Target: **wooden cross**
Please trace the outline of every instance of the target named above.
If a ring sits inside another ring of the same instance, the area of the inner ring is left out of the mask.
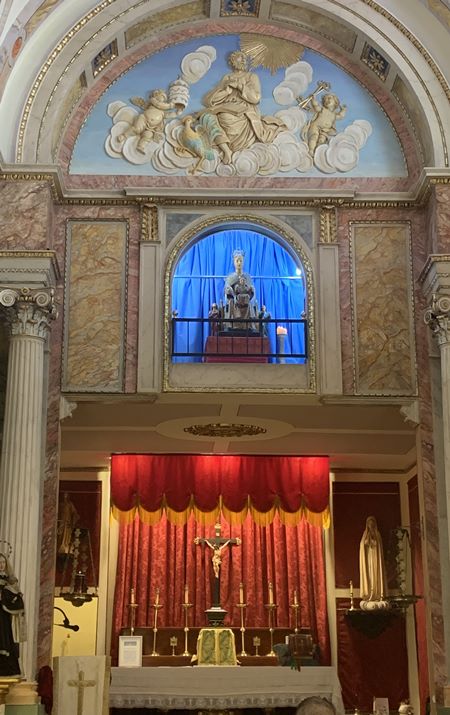
[[[219,522],[215,526],[215,537],[209,538],[195,537],[194,542],[196,544],[205,544],[212,549],[212,557],[211,557],[214,575],[213,590],[213,608],[220,608],[220,573],[222,550],[227,546],[231,546],[240,545],[241,541],[239,538],[232,539],[230,538],[225,538],[221,536],[221,526]]]
[[[95,686],[97,683],[93,680],[84,680],[84,671],[79,671],[77,680],[69,680],[67,684],[72,687],[77,687],[78,691],[77,706],[77,715],[83,715],[84,692],[85,688]]]

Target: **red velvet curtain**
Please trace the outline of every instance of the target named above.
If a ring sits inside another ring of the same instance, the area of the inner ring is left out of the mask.
[[[330,663],[330,650],[326,603],[326,589],[322,529],[303,521],[294,527],[285,527],[277,516],[268,527],[260,527],[248,516],[242,525],[232,527],[222,522],[222,536],[241,539],[241,545],[224,548],[221,569],[221,604],[228,612],[226,624],[240,626],[238,603],[240,582],[244,583],[244,597],[248,604],[246,626],[263,627],[267,625],[268,582],[273,582],[276,619],[276,626],[285,627],[293,624],[289,607],[296,588],[299,601],[299,626],[311,628],[314,639],[320,646],[323,664]],[[212,568],[210,547],[194,544],[195,536],[214,537],[214,527],[198,525],[192,515],[184,526],[176,526],[164,516],[154,527],[144,523],[137,518],[131,524],[121,524],[120,533],[113,628],[113,644],[116,645],[120,629],[129,625],[130,590],[134,587],[138,604],[136,626],[151,626],[153,613],[151,606],[155,599],[155,589],[159,588],[162,607],[159,613],[160,626],[184,626],[183,613],[184,585],[188,585],[190,602],[194,604],[190,614],[190,626],[205,626],[205,609],[211,606]]]
[[[192,510],[196,513],[197,519],[209,524],[221,509],[230,523],[244,522],[248,508],[260,524],[270,523],[277,509],[286,523],[295,523],[304,515],[314,523],[321,523],[328,518],[329,486],[329,457],[270,456],[186,455],[150,454],[138,455],[112,455],[111,464],[111,493],[116,515],[121,519],[122,514],[133,518],[137,506],[142,520],[155,525],[164,508],[170,519],[178,524],[185,523]]]

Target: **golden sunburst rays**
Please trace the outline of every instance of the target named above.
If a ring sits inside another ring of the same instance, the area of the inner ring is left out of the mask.
[[[240,40],[241,49],[250,59],[252,68],[262,67],[269,70],[273,74],[280,68],[289,66],[300,60],[304,51],[304,47],[297,43],[290,41],[268,36],[264,37],[254,34],[242,34]]]

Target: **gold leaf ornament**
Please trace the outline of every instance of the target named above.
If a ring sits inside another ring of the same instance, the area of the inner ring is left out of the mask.
[[[252,68],[262,67],[269,70],[273,75],[280,68],[289,66],[300,60],[304,51],[304,47],[297,43],[278,38],[253,34],[242,34],[240,41],[241,50],[249,57]]]

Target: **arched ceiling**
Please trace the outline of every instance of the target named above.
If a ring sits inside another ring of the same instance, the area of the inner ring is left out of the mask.
[[[403,124],[412,135],[419,164],[444,169],[448,166],[448,148],[450,144],[450,116],[449,99],[450,59],[447,52],[449,8],[446,1],[390,0],[355,0],[351,3],[341,0],[190,0],[186,2],[165,2],[161,0],[104,0],[100,3],[84,0],[70,3],[59,0],[3,0],[0,5],[0,20],[3,24],[0,78],[2,132],[0,138],[0,151],[5,162],[46,165],[60,162],[60,146],[66,135],[78,131],[83,119],[73,121],[78,107],[85,112],[112,81],[132,65],[135,57],[148,55],[156,38],[180,36],[194,31],[201,36],[203,27],[215,27],[217,32],[240,32],[243,27],[256,33],[292,32],[350,71],[383,105],[397,129]]]

